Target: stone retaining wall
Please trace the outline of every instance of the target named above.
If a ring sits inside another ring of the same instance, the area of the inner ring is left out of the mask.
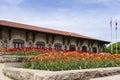
[[[13,80],[11,79],[6,76],[4,76],[3,72],[3,68],[14,67],[18,67],[16,68],[21,67],[23,66],[21,64],[23,63],[17,63],[19,62],[15,63],[0,63],[0,80]]]
[[[13,80],[90,80],[90,79],[99,77],[108,76],[120,74],[120,67],[114,67],[110,68],[105,68],[89,69],[76,70],[62,71],[52,71],[36,70],[31,69],[15,68],[4,68],[3,71],[4,75],[12,79]]]
[[[0,80],[89,80],[93,78],[103,77],[104,76],[108,76],[120,74],[120,67],[102,68],[94,69],[87,69],[77,70],[61,71],[49,71],[41,70],[27,69],[21,68],[22,66],[20,62],[24,59],[27,59],[28,56],[18,56],[2,55],[4,56],[0,56],[0,67],[1,65],[0,72]]]
[[[3,56],[0,56],[0,80],[14,80],[12,79],[11,79],[6,76],[4,76],[3,72],[3,68],[4,68],[8,67],[6,68],[11,67],[17,67],[18,68],[23,66],[21,64],[23,63],[21,63],[23,59],[27,59],[27,56],[15,56],[11,55],[13,56],[9,55],[5,55],[4,53],[4,55],[0,54]]]
[[[23,60],[28,58],[28,56],[21,56],[9,55],[2,55],[4,56],[0,56],[0,63],[11,63],[18,62],[22,62]]]

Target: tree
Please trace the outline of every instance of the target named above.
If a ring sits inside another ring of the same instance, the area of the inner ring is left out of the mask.
[[[114,53],[116,53],[116,43],[112,43],[114,44],[109,45],[105,45],[103,48],[104,53],[105,52],[107,52],[111,53],[111,45],[112,45],[113,54]],[[120,42],[117,42],[118,47],[117,45],[118,53],[120,53]]]

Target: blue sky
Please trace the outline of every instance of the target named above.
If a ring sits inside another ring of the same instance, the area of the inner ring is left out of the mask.
[[[120,30],[119,26],[120,12],[119,7],[120,9],[120,0],[0,0],[0,18],[1,20],[5,20],[23,23],[28,24],[45,27],[48,28],[56,29],[65,31],[74,32],[79,34],[88,36],[99,39],[104,40],[110,41],[110,30],[109,23],[112,17],[113,22],[114,23],[117,19],[118,23],[118,39],[120,42]],[[115,27],[113,23],[113,43],[114,41],[115,43]]]

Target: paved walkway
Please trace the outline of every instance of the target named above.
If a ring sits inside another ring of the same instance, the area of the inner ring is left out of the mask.
[[[120,80],[120,75],[115,75],[113,76],[104,77],[91,79],[89,80]]]
[[[3,75],[2,70],[4,67],[4,63],[0,63],[0,80],[12,80],[8,78]]]

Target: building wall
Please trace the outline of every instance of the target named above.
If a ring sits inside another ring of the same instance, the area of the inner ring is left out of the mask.
[[[8,36],[9,36],[8,33],[8,29],[2,29],[2,35],[1,46],[2,48],[9,47],[10,46]],[[3,45],[4,42],[5,44],[8,43],[7,45]]]
[[[42,33],[36,33],[35,37],[35,41],[34,46],[35,46],[37,41],[41,41],[45,43],[46,45],[44,46],[47,46],[46,41],[46,35]]]
[[[4,43],[5,43],[6,40],[7,42],[7,46],[6,48],[12,48],[13,46],[13,40],[15,39],[19,39],[24,41],[24,46],[26,47],[30,47],[30,43],[32,46],[36,46],[36,42],[39,41],[45,42],[45,47],[49,47],[50,44],[52,49],[53,47],[54,49],[54,44],[57,43],[63,44],[62,45],[62,49],[65,49],[65,45],[67,50],[68,50],[70,45],[75,45],[75,49],[77,50],[79,50],[77,49],[82,50],[82,47],[85,46],[87,47],[87,51],[93,51],[92,48],[95,47],[97,48],[97,52],[100,51],[101,51],[101,46],[97,46],[100,44],[96,41],[93,41],[92,45],[91,43],[90,45],[89,40],[83,40],[78,42],[78,45],[77,42],[77,38],[71,38],[71,43],[68,43],[68,37],[58,35],[54,35],[54,40],[53,40],[52,36],[53,36],[51,33],[49,36],[48,42],[47,44],[47,39],[46,35],[48,34],[36,32],[35,35],[35,40],[33,43],[33,34],[32,36],[33,32],[31,31],[29,31],[17,29],[11,29],[11,39],[9,39],[9,29],[5,28],[7,29],[2,29],[2,39],[0,39],[0,48],[5,48]],[[27,38],[26,31],[28,34],[28,40],[25,39]],[[63,43],[63,37],[64,39],[64,46]]]
[[[94,42],[92,47],[96,47],[97,49],[97,53],[98,51],[98,43],[96,42]],[[92,49],[92,51],[93,51],[93,50]]]
[[[32,34],[31,32],[28,32],[28,41],[26,43],[28,48],[29,46],[30,48],[30,42],[32,47],[33,46],[34,46]]]
[[[22,30],[12,29],[11,34],[11,40],[9,41],[10,43],[10,47],[9,45],[10,48],[13,47],[13,40],[15,39],[19,39],[23,40],[25,44],[23,45],[26,46],[27,45],[26,40],[26,38],[25,31]]]
[[[63,36],[55,36],[55,39],[53,44],[53,48],[54,48],[54,44],[57,43],[58,43],[62,44],[62,50],[64,46],[63,47],[62,37]]]

